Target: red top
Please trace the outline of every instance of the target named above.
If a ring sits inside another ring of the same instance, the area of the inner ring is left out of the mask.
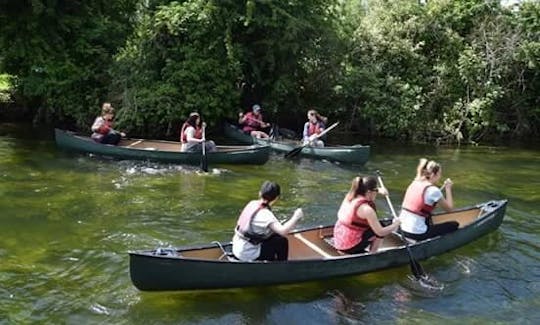
[[[338,220],[334,228],[334,246],[339,250],[346,250],[352,248],[361,242],[362,236],[366,230],[370,229],[367,219],[359,217],[356,212],[361,205],[366,204],[370,205],[375,211],[376,209],[375,204],[371,201],[367,200],[364,198],[356,198],[349,202],[346,206],[342,207],[338,213]]]
[[[259,121],[262,121],[262,115],[258,113],[250,112],[249,112],[245,114],[243,126],[243,131],[248,132],[259,130],[261,126]]]
[[[187,134],[185,133],[186,129],[190,126],[186,121],[182,126],[180,135],[180,139],[181,143],[187,143]],[[195,128],[195,133],[194,137],[198,139],[202,139],[202,128],[198,127]]]

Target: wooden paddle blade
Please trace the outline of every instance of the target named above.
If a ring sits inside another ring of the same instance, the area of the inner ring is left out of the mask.
[[[285,158],[290,158],[294,157],[299,154],[306,145],[304,145],[293,149],[285,154]]]

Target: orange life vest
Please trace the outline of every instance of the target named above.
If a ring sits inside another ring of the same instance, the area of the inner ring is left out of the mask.
[[[308,136],[315,135],[313,134],[318,134],[322,131],[322,127],[321,123],[317,121],[318,122],[314,123],[309,122],[308,132]]]
[[[363,218],[359,218],[356,213],[359,207],[364,204],[367,204],[376,211],[375,205],[373,201],[366,200],[365,198],[358,198],[351,201],[345,211],[343,211],[344,215],[340,218],[338,215],[338,220],[334,228],[334,244],[337,249],[342,250],[346,250],[351,248],[361,242],[363,233],[370,228],[368,221]]]
[[[186,121],[182,126],[180,136],[180,142],[183,143],[187,143],[187,135],[185,132],[185,130],[190,126]],[[198,127],[195,127],[195,133],[194,137],[198,139],[202,139],[202,128]]]
[[[95,132],[103,135],[107,135],[110,131],[111,130],[113,125],[112,121],[110,121],[103,119],[104,122],[103,123]]]
[[[433,210],[435,209],[436,203],[434,205],[430,205],[426,204],[424,198],[426,190],[431,186],[435,186],[426,180],[422,181],[418,181],[414,180],[408,187],[403,201],[402,208],[403,209],[423,217],[428,218],[431,216]]]
[[[270,208],[266,203],[261,200],[253,200],[248,203],[244,208],[238,219],[236,229],[238,233],[251,243],[257,245],[269,237],[259,234],[254,233],[251,227],[251,223],[253,219],[259,211],[265,208],[270,209]]]
[[[243,125],[243,131],[245,132],[249,132],[257,130],[259,130],[261,126],[259,122],[257,121],[262,121],[262,115],[260,114],[256,114],[252,112],[245,113],[245,117]]]

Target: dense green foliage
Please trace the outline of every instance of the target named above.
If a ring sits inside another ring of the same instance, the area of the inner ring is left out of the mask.
[[[261,103],[269,120],[297,127],[303,120],[307,109],[313,107],[350,128],[370,134],[417,141],[474,143],[504,137],[530,138],[540,136],[539,64],[540,60],[540,5],[538,1],[524,1],[517,10],[501,7],[498,1],[474,0],[447,0],[429,1],[424,5],[408,0],[334,1],[314,0],[279,1],[245,0],[203,0],[169,1],[162,0],[56,1],[35,0],[0,2],[0,70],[15,76],[15,99],[19,104],[36,109],[36,118],[51,117],[54,122],[72,120],[84,129],[98,111],[100,102],[108,100],[119,107],[118,122],[132,134],[151,136],[176,135],[179,123],[193,110],[201,111],[210,124],[217,125],[224,118],[234,116],[254,103]]]
[[[0,74],[0,103],[4,102],[8,102],[10,99],[10,90],[12,89],[11,84],[10,76],[6,74]]]

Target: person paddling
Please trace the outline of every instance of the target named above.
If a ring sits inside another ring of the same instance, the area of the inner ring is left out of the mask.
[[[382,226],[376,215],[375,197],[379,194],[388,195],[387,189],[383,187],[377,188],[377,179],[372,176],[363,177],[359,176],[353,179],[350,189],[343,201],[338,212],[338,219],[334,227],[334,245],[336,249],[345,253],[352,254],[364,253],[369,246],[369,252],[376,252],[382,242],[382,238],[397,230],[400,224],[399,218],[394,218],[393,223],[387,226]]]
[[[261,113],[262,109],[260,105],[256,104],[252,106],[252,111],[245,113],[240,113],[238,122],[242,127],[243,132],[257,138],[269,138],[269,135],[262,129],[270,127],[270,124],[263,121],[263,117]]]
[[[203,143],[204,143],[206,152],[213,152],[217,150],[215,143],[211,140],[206,140],[203,136],[203,128],[205,127],[205,123],[202,120],[199,113],[195,112],[191,112],[189,117],[186,121],[182,126],[180,133],[180,142],[182,143],[181,152],[201,152]]]
[[[324,147],[324,142],[318,137],[321,132],[323,132],[326,126],[327,118],[320,115],[316,110],[312,109],[307,112],[308,121],[304,124],[303,133],[303,145],[309,145],[315,147]]]
[[[121,138],[126,136],[126,134],[117,130],[113,129],[114,121],[114,109],[110,103],[107,102],[102,104],[101,116],[97,117],[91,127],[92,132],[91,138],[95,141],[99,143],[116,145],[120,142]]]
[[[299,208],[295,210],[293,215],[288,221],[283,224],[278,220],[270,208],[276,203],[280,195],[280,186],[276,183],[269,181],[265,181],[262,185],[259,192],[259,199],[250,201],[244,208],[238,219],[232,242],[232,250],[235,257],[242,261],[266,260],[265,261],[287,260],[289,245],[286,237],[289,232],[303,216],[303,211]]]
[[[458,229],[459,224],[455,221],[451,221],[438,224],[433,224],[431,217],[432,212],[437,205],[448,212],[452,211],[453,205],[452,181],[449,179],[444,180],[444,186],[446,194],[446,199],[443,195],[442,191],[435,185],[442,177],[442,168],[440,164],[432,160],[421,158],[417,167],[417,173],[416,177],[407,189],[404,197],[400,214],[400,218],[402,222],[401,228],[406,237],[416,240],[421,240],[452,232]]]

